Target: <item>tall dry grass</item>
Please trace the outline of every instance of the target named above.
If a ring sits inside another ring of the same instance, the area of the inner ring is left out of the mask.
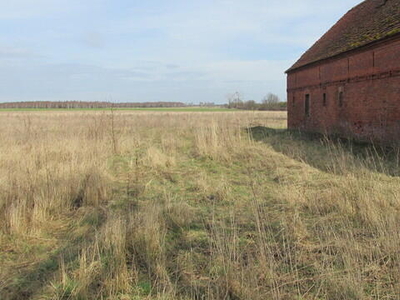
[[[264,130],[263,126],[281,129],[285,127],[285,114],[264,112],[207,113],[113,112],[10,112],[1,114],[0,176],[0,294],[2,299],[397,299],[400,294],[399,273],[400,227],[400,180],[393,171],[396,161],[368,148],[361,158],[354,149],[326,140],[307,140],[281,130]],[[255,127],[264,132],[260,137],[245,129]]]

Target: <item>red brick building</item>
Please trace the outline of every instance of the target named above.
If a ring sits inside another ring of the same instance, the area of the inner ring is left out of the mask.
[[[287,72],[288,98],[288,128],[332,134],[364,140],[388,143],[400,141],[400,0],[366,0],[351,10],[303,55]]]

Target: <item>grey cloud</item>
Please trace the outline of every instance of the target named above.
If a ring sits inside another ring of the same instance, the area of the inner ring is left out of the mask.
[[[0,46],[0,58],[4,58],[8,59],[13,58],[35,58],[42,57],[42,56],[31,51],[27,49],[14,47],[4,46]]]
[[[0,1],[0,19],[6,20],[15,19],[23,19],[40,17],[49,15],[53,15],[57,13],[64,13],[69,11],[81,9],[83,5],[81,1],[75,0],[34,0],[36,1],[28,0],[14,0],[10,1]]]
[[[180,68],[180,66],[175,64],[167,64],[165,65],[167,69],[176,69]]]
[[[198,71],[180,71],[178,72],[170,72],[166,73],[166,77],[169,78],[171,78],[173,80],[202,80],[207,79],[207,73]]]
[[[106,44],[105,38],[104,37],[101,33],[97,32],[87,32],[86,35],[85,33],[81,39],[81,40],[83,43],[85,45],[92,48],[103,48]]]

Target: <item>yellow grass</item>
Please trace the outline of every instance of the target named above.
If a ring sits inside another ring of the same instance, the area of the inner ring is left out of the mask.
[[[138,112],[131,111],[29,112],[15,112],[0,113],[0,299],[371,299],[398,299],[400,292],[400,188],[398,151],[385,152],[373,147],[345,144],[285,131],[286,114],[282,112]]]

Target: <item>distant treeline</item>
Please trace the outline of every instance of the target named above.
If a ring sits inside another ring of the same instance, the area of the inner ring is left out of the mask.
[[[270,93],[265,96],[260,102],[253,100],[243,100],[242,95],[238,92],[228,95],[228,103],[226,107],[235,109],[250,110],[270,110],[283,111],[287,110],[287,102],[281,102],[278,96],[274,94]]]
[[[16,109],[20,108],[39,109],[79,109],[102,108],[138,108],[161,107],[185,107],[186,104],[179,102],[154,102],[132,103],[128,102],[124,103],[100,102],[71,101],[64,101],[60,102],[56,101],[29,101],[25,102],[14,102],[0,103],[0,109]]]
[[[286,111],[287,109],[287,102],[267,103],[257,103],[256,101],[252,100],[246,100],[248,101],[244,101],[226,104],[225,107],[234,109],[247,110],[251,110],[270,111]]]

